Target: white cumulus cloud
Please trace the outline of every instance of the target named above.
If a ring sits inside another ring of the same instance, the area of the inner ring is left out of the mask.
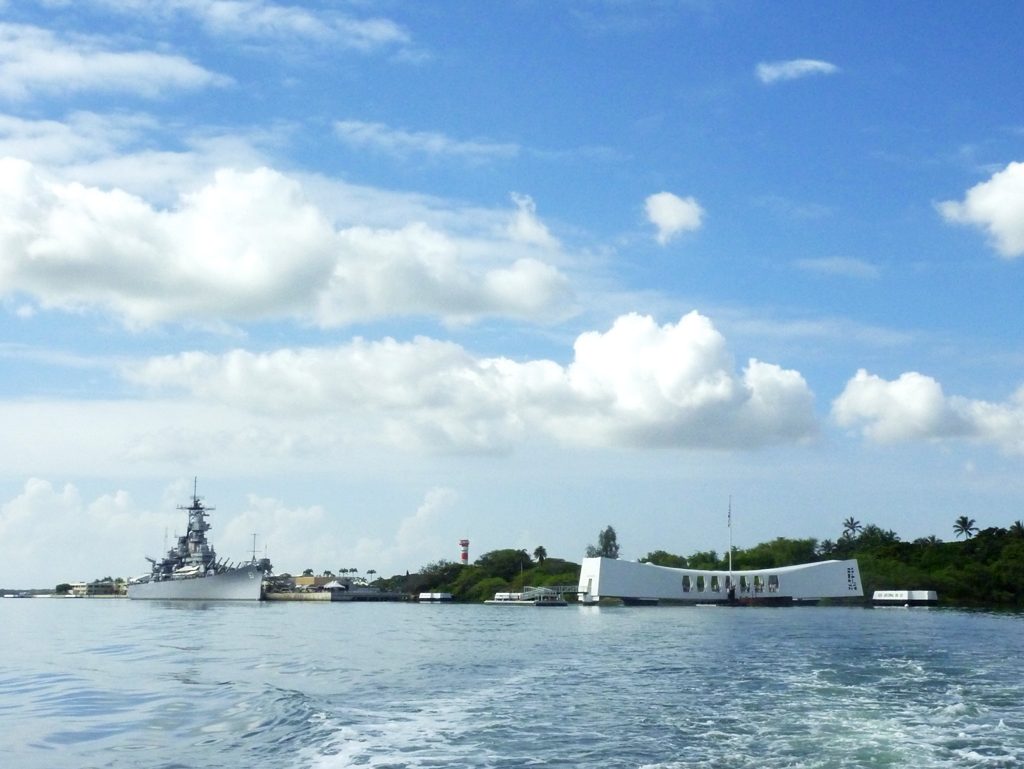
[[[915,372],[906,372],[895,380],[888,381],[861,369],[847,384],[842,393],[832,404],[832,415],[840,426],[859,429],[867,439],[882,443],[921,440],[938,440],[964,438],[995,445],[1007,453],[1024,454],[1024,386],[1004,403],[994,403],[945,394],[940,384],[934,378]]]
[[[406,561],[410,555],[443,551],[444,547],[437,537],[437,523],[444,512],[453,505],[458,498],[457,493],[452,489],[444,487],[435,487],[428,491],[423,501],[412,515],[402,519],[394,539],[394,556],[385,559],[389,561],[397,560],[395,556],[400,556]]]
[[[518,241],[547,248],[556,248],[559,244],[542,220],[537,216],[535,203],[530,196],[513,193],[512,197],[517,209],[506,231],[511,238]]]
[[[144,556],[158,556],[163,547],[165,532],[180,533],[185,522],[176,506],[192,493],[191,479],[170,483],[153,501],[158,507],[152,511],[121,489],[88,498],[73,484],[56,485],[45,478],[30,477],[14,497],[0,502],[0,536],[4,541],[20,543],[0,560],[0,585],[7,587],[53,587],[59,582],[88,581],[106,576],[129,578],[149,571]],[[454,494],[432,489],[419,509],[403,521],[382,523],[383,531],[393,530],[394,543],[370,547],[364,539],[353,543],[352,526],[369,527],[363,515],[342,505],[296,505],[250,492],[240,506],[221,496],[214,500],[213,540],[219,558],[239,562],[249,557],[255,532],[257,553],[270,556],[276,572],[300,573],[306,567],[322,570],[355,567],[397,570],[434,559],[448,542],[440,541],[429,525],[437,521]],[[81,543],[103,543],[85,547]]]
[[[1024,162],[1012,162],[1001,171],[995,173],[990,179],[975,186],[968,190],[963,201],[943,201],[936,206],[947,222],[977,226],[987,232],[994,247],[1004,258],[1015,258],[1024,255]]]
[[[839,72],[839,68],[830,62],[812,59],[795,59],[789,60],[759,63],[755,70],[756,75],[762,83],[767,84],[797,79],[815,75],[830,75]]]
[[[698,230],[702,225],[705,212],[693,196],[682,198],[670,192],[659,192],[648,197],[645,202],[646,217],[657,229],[657,240],[662,246],[681,233]]]
[[[532,436],[546,436],[567,444],[603,446],[663,446],[741,448],[804,440],[814,435],[813,397],[799,373],[753,359],[737,374],[724,338],[707,318],[694,311],[675,324],[658,325],[647,315],[620,316],[607,332],[588,332],[576,339],[574,360],[565,367],[551,360],[515,361],[505,358],[477,358],[456,344],[421,338],[408,342],[358,340],[346,346],[256,353],[240,350],[221,355],[196,352],[155,358],[124,369],[129,381],[159,391],[184,392],[195,398],[282,417],[368,420],[373,439],[404,447],[418,446],[434,450],[482,451],[505,450]]]
[[[394,228],[337,227],[324,211],[309,200],[301,183],[265,167],[249,172],[221,170],[203,188],[181,195],[171,208],[157,208],[133,194],[60,181],[44,174],[25,161],[0,158],[0,296],[20,293],[35,297],[41,306],[66,310],[100,309],[135,325],[174,321],[208,322],[292,318],[327,326],[386,316],[433,315],[460,322],[491,315],[535,319],[565,314],[572,301],[567,277],[545,259],[558,247],[529,209],[533,242],[523,245],[524,232],[493,231],[477,236],[457,235],[418,221]]]
[[[118,490],[87,500],[73,483],[58,487],[49,481],[38,477],[29,477],[18,495],[0,504],[0,537],[3,541],[19,543],[17,548],[9,548],[0,566],[0,585],[15,587],[54,587],[58,581],[88,581],[106,576],[123,577],[144,573],[148,568],[142,554],[157,555],[161,544],[160,532],[169,527],[181,525],[180,517],[173,508],[162,513],[153,513],[137,505],[128,493]],[[106,543],[103,547],[83,546],[95,542]],[[61,555],[54,563],[54,553]]]
[[[360,536],[346,552],[350,564],[359,564],[364,577],[370,567],[380,576],[397,573],[413,564],[426,564],[438,561],[438,553],[451,553],[454,538],[444,536],[452,530],[458,530],[459,525],[453,518],[452,513],[456,508],[459,496],[455,490],[445,487],[435,487],[428,490],[415,510],[397,521],[397,530],[393,532],[383,532],[377,536]]]
[[[743,371],[737,374],[725,340],[708,318],[692,311],[676,324],[657,325],[650,316],[631,314],[618,318],[606,333],[590,332],[576,339],[575,358],[566,372],[576,409],[565,411],[556,408],[550,416],[554,431],[568,441],[575,435],[594,442],[627,445],[739,448],[802,440],[814,435],[813,396],[799,373],[751,359]]]
[[[227,543],[247,543],[251,548],[253,532],[257,534],[257,556],[269,555],[277,573],[288,571],[296,575],[306,568],[325,569],[338,569],[342,554],[337,550],[338,540],[322,534],[330,527],[330,514],[323,506],[291,507],[280,500],[249,493],[245,509],[231,518],[221,529],[218,539],[218,555],[238,560],[243,558],[243,552],[228,551]],[[320,532],[320,536],[310,537],[312,531]]]

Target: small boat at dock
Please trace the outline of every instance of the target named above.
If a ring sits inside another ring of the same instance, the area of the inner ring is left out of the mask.
[[[567,606],[568,602],[563,597],[561,592],[555,588],[527,586],[520,592],[497,592],[493,599],[484,601],[485,605],[526,606],[550,607],[559,606]]]
[[[876,606],[897,606],[901,607],[922,606],[932,606],[938,604],[938,593],[933,590],[875,590],[872,596],[872,603]]]

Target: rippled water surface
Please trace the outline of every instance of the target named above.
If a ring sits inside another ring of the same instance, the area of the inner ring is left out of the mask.
[[[948,610],[829,608],[547,608],[381,604],[184,604],[112,600],[0,600],[0,755],[4,766],[24,768],[233,767],[340,769],[344,767],[704,767],[740,769],[863,767],[1022,767],[1024,756],[1024,616]]]

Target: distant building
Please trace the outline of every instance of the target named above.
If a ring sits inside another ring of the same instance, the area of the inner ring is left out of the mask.
[[[97,580],[90,582],[77,582],[69,583],[71,586],[70,594],[77,597],[107,596],[120,595],[125,594],[125,583],[122,581],[110,580]]]
[[[295,578],[289,574],[283,574],[281,575],[265,575],[264,580],[264,592],[292,592],[295,588]]]
[[[294,588],[297,590],[308,591],[321,591],[323,587],[337,578],[333,576],[319,576],[311,575],[309,576],[299,576],[293,577]]]

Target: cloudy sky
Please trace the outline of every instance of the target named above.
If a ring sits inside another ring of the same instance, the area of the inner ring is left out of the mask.
[[[51,586],[59,581],[138,574],[186,522],[174,505],[186,501],[195,475],[214,512],[212,538],[222,557],[244,558],[255,534],[278,570],[356,568],[390,575],[458,554],[458,539],[469,537],[473,556],[494,548],[545,546],[549,554],[577,560],[605,525],[614,524],[625,556],[726,548],[725,510],[732,495],[735,544],[746,547],[776,536],[835,538],[848,515],[914,537],[952,538],[952,520],[965,513],[986,527],[1024,518],[1024,67],[1020,3],[847,4],[596,0],[481,2],[194,0],[0,0],[0,586]]]

